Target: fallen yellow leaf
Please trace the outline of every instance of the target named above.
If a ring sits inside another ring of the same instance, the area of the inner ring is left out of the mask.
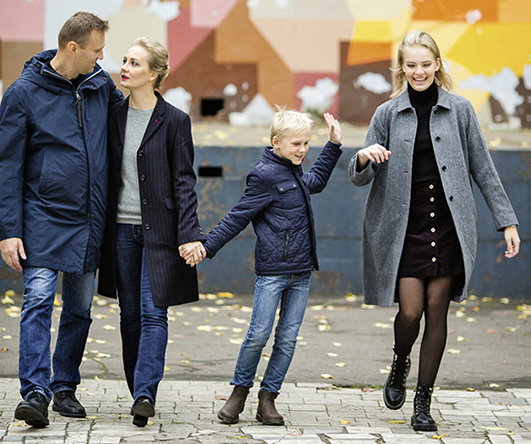
[[[350,421],[346,420],[340,420],[340,423],[343,424],[350,424]]]
[[[321,376],[320,374],[321,378],[326,379],[334,379],[334,377],[332,375],[328,374],[321,374]]]
[[[391,420],[391,423],[394,424],[403,424],[407,421],[403,420]]]
[[[234,298],[234,294],[229,292],[220,292],[216,294],[218,295],[217,296],[221,298]]]

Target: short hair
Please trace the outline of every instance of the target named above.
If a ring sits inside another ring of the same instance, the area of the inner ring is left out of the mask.
[[[281,139],[287,130],[293,130],[297,132],[301,132],[305,131],[309,132],[314,122],[313,121],[308,113],[304,113],[293,110],[289,110],[284,107],[279,107],[277,104],[277,112],[273,115],[270,131],[270,138],[272,143],[274,137]]]
[[[98,31],[104,33],[109,29],[108,21],[102,19],[91,13],[81,11],[76,13],[65,22],[58,35],[58,42],[59,48],[64,49],[70,41],[76,42],[81,48],[85,48],[91,37],[92,31]]]
[[[154,39],[147,37],[140,37],[133,41],[132,46],[140,46],[146,49],[148,53],[148,64],[151,70],[157,72],[158,76],[156,80],[155,79],[154,89],[159,89],[163,80],[168,76],[169,70],[169,55],[168,51],[164,46]]]
[[[433,54],[436,60],[440,61],[440,68],[435,74],[435,83],[447,91],[451,90],[453,83],[450,75],[446,71],[440,53],[438,46],[432,36],[423,31],[417,30],[412,30],[405,35],[399,45],[395,68],[392,69],[393,75],[393,92],[391,97],[396,97],[406,90],[407,86],[407,79],[403,71],[404,57],[404,52],[407,47],[417,45],[423,46],[429,49]]]

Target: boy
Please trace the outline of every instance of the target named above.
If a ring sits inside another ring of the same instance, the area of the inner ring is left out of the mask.
[[[256,419],[267,425],[284,425],[284,419],[276,410],[274,403],[293,356],[298,332],[304,316],[310,285],[311,271],[318,270],[315,230],[309,195],[323,190],[342,152],[340,148],[341,134],[339,123],[329,114],[324,115],[330,134],[330,140],[323,149],[312,169],[308,173],[303,172],[301,165],[308,150],[312,121],[307,114],[281,109],[273,117],[271,128],[271,147],[266,148],[262,157],[249,174],[245,191],[239,202],[218,224],[208,235],[204,245],[208,257],[212,258],[224,245],[242,231],[251,221],[257,236],[255,255],[256,280],[252,319],[240,351],[231,385],[235,386],[231,395],[217,417],[225,424],[237,423],[253,381],[262,351],[271,333],[279,301],[281,305],[274,346],[259,392],[259,402]]]

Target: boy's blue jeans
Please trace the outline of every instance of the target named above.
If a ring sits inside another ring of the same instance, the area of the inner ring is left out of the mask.
[[[142,225],[116,224],[116,254],[118,299],[120,308],[120,327],[122,342],[123,363],[127,382],[131,394],[135,400],[142,396],[147,396],[155,404],[158,386],[164,374],[165,355],[168,338],[168,330],[167,309],[154,306],[145,255]]]
[[[301,274],[268,276],[258,275],[256,279],[252,318],[245,338],[240,350],[233,379],[230,384],[245,387],[252,387],[257,367],[264,347],[270,337],[276,314],[280,301],[280,313],[278,323],[276,328],[273,349],[265,374],[261,383],[261,389],[278,394],[294,354],[297,337],[305,312],[311,280],[311,272]]]
[[[53,357],[53,377],[50,383],[51,371],[50,364],[51,320],[56,289],[57,271],[48,268],[28,267],[23,269],[24,293],[20,324],[19,375],[21,386],[20,393],[24,399],[33,390],[41,392],[50,401],[53,393],[64,390],[75,390],[80,381],[79,367],[81,363],[91,321],[91,307],[94,291],[94,273],[79,274],[75,273],[63,273],[62,296],[63,302],[56,345]]]

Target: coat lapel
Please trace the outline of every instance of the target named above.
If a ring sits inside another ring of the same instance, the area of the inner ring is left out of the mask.
[[[158,100],[149,122],[140,146],[141,149],[146,143],[153,135],[162,125],[164,117],[165,112],[166,104],[163,98],[156,92]]]

